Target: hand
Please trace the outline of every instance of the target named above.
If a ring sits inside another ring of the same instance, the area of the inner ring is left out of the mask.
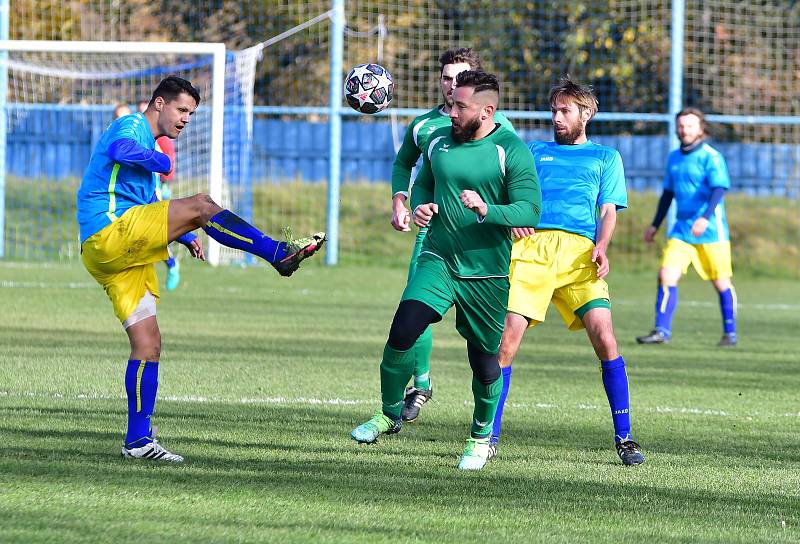
[[[599,245],[592,250],[592,262],[598,265],[597,273],[599,278],[601,279],[608,275],[610,269],[610,265],[606,253],[606,247]]]
[[[481,217],[485,217],[487,213],[488,209],[486,204],[480,196],[475,191],[469,190],[465,190],[458,196],[464,206],[477,214]]]
[[[704,233],[708,226],[708,220],[704,217],[699,217],[693,224],[691,230],[691,234],[696,237],[700,236]]]
[[[434,214],[438,213],[438,205],[434,203],[428,203],[417,206],[414,212],[414,222],[420,228],[428,226],[428,225]]]
[[[646,230],[644,234],[644,241],[647,243],[652,243],[654,240],[655,235],[657,231],[656,227],[655,227],[651,225]]]
[[[199,239],[195,239],[190,243],[186,245],[186,246],[189,251],[191,256],[201,261],[205,261],[204,253],[202,246],[199,242]]]
[[[392,217],[390,223],[395,230],[403,232],[407,232],[411,230],[410,226],[410,212],[404,205],[405,198],[403,195],[399,194],[392,199]]]
[[[513,239],[518,239],[526,237],[535,234],[535,229],[531,227],[512,227],[511,231]]]

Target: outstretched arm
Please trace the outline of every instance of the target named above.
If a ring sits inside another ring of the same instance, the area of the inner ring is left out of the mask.
[[[115,162],[128,166],[139,166],[151,172],[166,174],[170,172],[172,167],[171,161],[167,155],[153,149],[148,149],[138,143],[134,140],[129,138],[122,138],[113,141],[108,148],[109,157]]]

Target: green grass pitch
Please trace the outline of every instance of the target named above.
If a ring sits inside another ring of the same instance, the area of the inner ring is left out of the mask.
[[[456,468],[471,414],[470,373],[463,342],[454,331],[452,314],[435,327],[432,372],[435,394],[418,421],[371,447],[352,443],[348,433],[378,408],[378,361],[406,274],[401,268],[309,266],[287,280],[264,268],[213,268],[184,261],[184,282],[176,293],[165,293],[158,311],[164,340],[156,418],[163,444],[188,458],[180,467],[125,461],[118,456],[126,423],[123,378],[128,343],[102,291],[78,264],[0,263],[0,542],[389,542],[800,542],[800,286],[793,280],[737,277],[740,345],[731,351],[715,348],[721,330],[716,294],[693,275],[682,281],[673,344],[654,347],[635,346],[633,338],[651,328],[656,274],[630,275],[613,268],[610,282],[617,334],[631,381],[634,431],[648,458],[644,466],[622,467],[612,448],[611,420],[595,358],[583,333],[568,333],[555,313],[527,336],[515,366],[499,457],[479,473],[460,473]]]

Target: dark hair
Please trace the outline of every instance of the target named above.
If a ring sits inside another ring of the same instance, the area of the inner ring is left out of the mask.
[[[445,51],[439,58],[440,68],[440,73],[443,69],[446,64],[464,63],[469,64],[471,70],[481,70],[482,68],[478,55],[470,48],[459,48]]]
[[[577,105],[580,113],[588,109],[591,113],[590,120],[597,113],[599,106],[599,102],[592,86],[588,85],[581,85],[572,81],[568,74],[560,79],[558,84],[551,88],[549,98],[551,108],[558,99],[567,98]]]
[[[707,135],[707,123],[703,112],[696,108],[691,107],[687,107],[679,111],[676,115],[675,119],[676,121],[681,117],[689,115],[695,115],[699,120],[701,129],[704,135]]]
[[[456,78],[456,87],[473,87],[475,93],[483,91],[491,90],[499,94],[499,83],[496,75],[477,70],[467,70],[459,73]]]
[[[161,81],[153,93],[150,102],[151,105],[157,97],[161,97],[167,102],[174,100],[181,94],[188,94],[193,98],[199,107],[200,99],[199,91],[188,80],[172,75],[171,75]]]

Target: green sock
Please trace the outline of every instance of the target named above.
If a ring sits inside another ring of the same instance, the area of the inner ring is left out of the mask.
[[[414,354],[414,387],[417,389],[430,389],[430,384],[429,372],[430,368],[430,357],[432,349],[432,333],[431,326],[428,326],[412,347]]]
[[[382,407],[384,414],[396,421],[400,421],[403,403],[405,388],[413,373],[414,361],[414,347],[406,351],[398,351],[391,348],[387,342],[384,349],[383,357],[380,367],[381,385]]]
[[[493,421],[503,385],[503,380],[502,376],[494,382],[488,385],[481,384],[478,380],[473,377],[472,386],[475,404],[471,429],[471,436],[474,438],[486,438],[491,434]]]

